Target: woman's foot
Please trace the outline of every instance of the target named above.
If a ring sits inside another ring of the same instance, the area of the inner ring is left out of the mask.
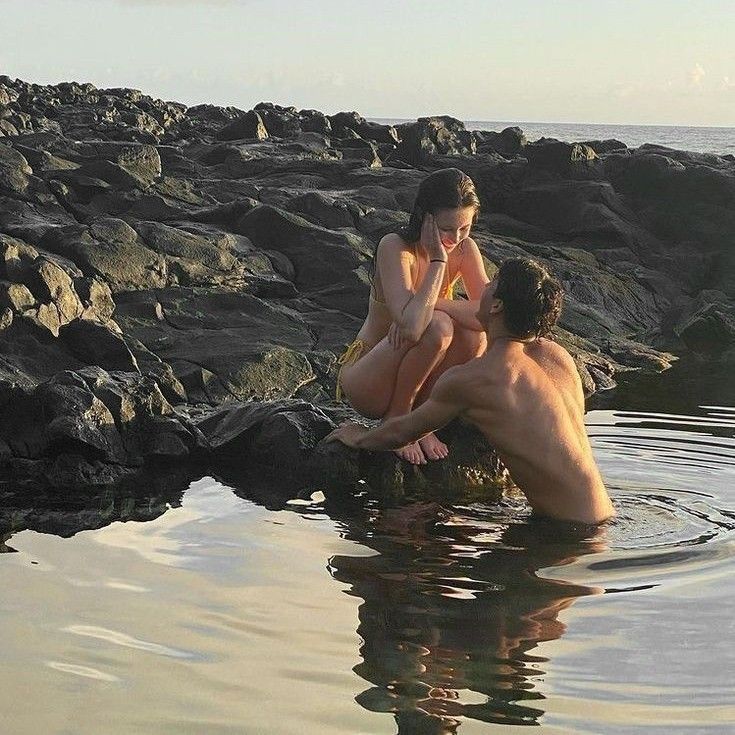
[[[423,451],[425,457],[431,460],[437,460],[447,458],[449,451],[447,445],[436,437],[436,435],[432,432],[419,440],[418,443]]]
[[[415,442],[398,449],[393,450],[398,457],[414,465],[426,464],[426,458],[418,442]]]

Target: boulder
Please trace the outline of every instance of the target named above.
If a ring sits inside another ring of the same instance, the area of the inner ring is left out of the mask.
[[[168,280],[168,268],[166,259],[146,246],[132,227],[122,220],[114,218],[100,218],[87,227],[79,225],[52,230],[41,241],[42,247],[72,259],[88,277],[100,277],[108,284],[113,293],[129,290],[164,287]]]
[[[34,173],[25,157],[8,145],[0,144],[0,193],[23,194],[29,186],[29,177]]]
[[[254,111],[261,117],[268,134],[280,138],[287,138],[297,135],[302,132],[299,117],[294,107],[285,107],[268,102],[261,102],[255,106]]]
[[[706,290],[701,292],[679,320],[674,329],[676,333],[690,349],[697,353],[708,355],[720,354],[735,347],[735,306],[724,293],[712,290]]]
[[[541,138],[540,140],[524,145],[522,154],[529,162],[532,167],[552,172],[568,178],[601,178],[604,172],[603,166],[593,148],[587,145],[578,143],[567,143],[551,139]]]
[[[262,117],[255,110],[251,110],[229,123],[219,131],[217,135],[218,139],[228,141],[233,140],[250,139],[263,140],[268,137],[268,133]]]
[[[243,216],[237,224],[237,231],[247,236],[259,247],[275,250],[284,254],[294,266],[294,277],[296,285],[299,289],[307,291],[339,282],[351,271],[372,255],[372,246],[360,236],[350,233],[338,233],[313,224],[302,218],[274,207],[264,205],[255,208]]]
[[[528,142],[524,133],[519,127],[508,127],[499,132],[489,131],[474,131],[473,133],[477,141],[477,153],[484,153],[493,151],[507,157],[511,157],[523,154],[523,150]]]
[[[470,155],[476,153],[476,142],[472,133],[466,130],[462,122],[449,116],[421,117],[414,123],[404,123],[396,127],[397,132],[401,142],[398,148],[398,156],[408,162],[414,164],[420,163],[433,154],[456,155]]]

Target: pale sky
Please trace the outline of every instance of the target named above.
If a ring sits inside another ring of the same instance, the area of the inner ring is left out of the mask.
[[[431,0],[319,0],[310,3],[291,0],[0,0],[0,73],[44,84],[67,80],[90,81],[99,86],[130,86],[161,98],[192,104],[207,102],[249,109],[262,100],[325,111],[356,110],[367,117],[410,118],[430,114],[450,114],[463,120],[483,120],[735,126],[735,1],[726,0],[457,0],[438,3]]]

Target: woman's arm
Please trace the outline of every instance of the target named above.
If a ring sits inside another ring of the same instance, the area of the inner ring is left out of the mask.
[[[414,289],[411,276],[411,265],[414,257],[406,251],[402,240],[394,236],[385,236],[378,249],[378,264],[383,291],[387,306],[399,331],[399,341],[417,342],[420,338],[431,320],[437,299],[443,284],[446,266],[447,255],[442,245],[438,229],[432,216],[426,214],[422,228],[421,243],[429,252],[430,262],[426,273],[420,284]]]
[[[462,244],[463,250],[459,273],[462,278],[469,300],[438,299],[435,308],[446,313],[462,327],[476,331],[484,331],[484,328],[476,318],[481,296],[489,281],[478,246],[472,238],[468,238]]]
[[[462,244],[463,251],[460,263],[459,274],[461,276],[469,301],[475,301],[479,302],[486,287],[490,281],[486,271],[482,256],[476,243],[472,238],[467,237]]]
[[[452,300],[452,299],[439,299],[436,302],[435,309],[444,312],[462,327],[471,330],[481,332],[485,330],[476,317],[477,312],[479,308],[479,300],[470,301],[463,299]]]

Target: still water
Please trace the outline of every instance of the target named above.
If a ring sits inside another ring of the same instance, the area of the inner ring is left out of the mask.
[[[101,496],[78,513],[73,499],[49,500],[44,508],[25,506],[7,490],[3,499],[4,554],[0,554],[0,668],[3,735],[194,733],[503,733],[539,725],[542,733],[730,733],[735,725],[732,562],[735,555],[735,400],[731,383],[677,374],[645,379],[598,399],[587,420],[595,452],[618,510],[619,518],[593,535],[531,521],[519,497],[490,506],[473,497],[444,509],[422,505],[420,522],[365,498],[352,505],[267,501],[256,486],[204,477],[177,490],[142,489],[137,497]]]

